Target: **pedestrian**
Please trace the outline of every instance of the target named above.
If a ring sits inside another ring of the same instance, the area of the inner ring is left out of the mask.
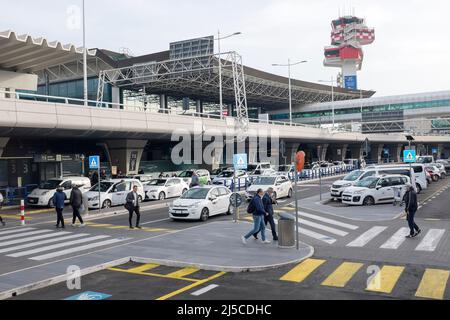
[[[107,176],[106,174],[106,170],[104,169],[102,169],[101,174],[101,180],[106,180]]]
[[[95,171],[92,173],[91,180],[91,185],[93,185],[97,184],[99,180],[99,176],[97,171]]]
[[[53,204],[55,207],[57,218],[56,228],[59,228],[61,223],[61,228],[65,228],[63,214],[64,204],[66,196],[64,192],[62,187],[58,187],[56,191],[53,196]]]
[[[273,238],[273,241],[278,241],[278,237],[276,232],[276,228],[273,215],[274,215],[273,204],[277,204],[277,200],[273,198],[274,194],[273,191],[274,191],[272,187],[269,187],[267,191],[264,195],[262,199],[264,207],[265,212],[269,213],[268,214],[264,216],[264,222],[266,227],[268,222],[270,225]],[[257,236],[258,232],[252,235],[258,240]]]
[[[196,172],[194,171],[193,171],[191,179],[190,188],[197,186],[199,186],[199,178]]]
[[[421,230],[417,225],[414,220],[414,217],[416,212],[418,208],[417,198],[417,194],[413,186],[409,183],[406,185],[407,191],[405,195],[405,211],[407,214],[407,219],[410,230],[410,234],[405,237],[410,238],[412,238],[420,234]]]
[[[2,209],[3,205],[3,201],[4,199],[2,194],[0,192],[0,210]],[[6,224],[1,216],[0,217],[0,222],[4,227]]]
[[[129,212],[129,227],[130,229],[134,229],[133,225],[132,227],[132,222],[133,212],[135,212],[137,217],[136,222],[136,228],[141,229],[143,229],[139,226],[140,218],[140,207],[138,195],[137,193],[138,187],[137,185],[134,185],[132,191],[127,194],[125,207]]]
[[[165,177],[164,176],[164,173],[162,172],[161,171],[158,177],[161,178]]]
[[[80,213],[80,209],[83,203],[82,197],[82,193],[79,189],[77,185],[72,185],[72,190],[70,196],[70,205],[72,206],[73,214],[72,223],[72,227],[74,227],[76,222],[77,217],[80,223],[80,227],[84,227],[85,225],[82,218]]]
[[[262,199],[264,195],[264,191],[262,189],[258,189],[256,194],[251,201],[248,207],[247,212],[252,213],[253,217],[254,224],[253,229],[249,231],[246,235],[240,238],[245,245],[248,238],[256,233],[261,232],[262,243],[268,244],[272,242],[266,239],[265,235],[265,231],[264,216],[268,214],[264,209],[264,207]]]

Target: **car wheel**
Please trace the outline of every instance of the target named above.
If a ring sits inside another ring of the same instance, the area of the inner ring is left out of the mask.
[[[365,198],[364,197],[363,204],[365,206],[370,206],[375,204],[375,201],[373,197],[369,196]]]
[[[226,215],[231,215],[231,203],[228,207],[228,209],[226,213]]]
[[[421,193],[422,189],[420,185],[421,184],[416,184],[417,192],[418,194]]]
[[[102,205],[102,208],[110,208],[112,205],[110,200],[108,199],[104,201]]]
[[[292,191],[293,193],[292,189],[289,189],[287,197],[290,198],[292,198]]]
[[[165,193],[164,192],[160,192],[158,198],[160,200],[164,200],[165,198]]]
[[[439,179],[438,175],[433,175],[433,181],[435,181],[435,182],[439,180]]]
[[[48,207],[53,208],[54,208],[53,199],[53,197],[49,199],[48,203]]]
[[[183,188],[182,194],[183,194],[189,190],[185,188],[184,190]]]
[[[206,221],[209,217],[209,212],[208,207],[207,209],[206,207],[202,209],[200,217],[200,221]]]

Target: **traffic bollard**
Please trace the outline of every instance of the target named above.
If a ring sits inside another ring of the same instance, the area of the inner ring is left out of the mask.
[[[25,215],[24,200],[22,199],[20,203],[21,217],[21,225],[25,225]]]

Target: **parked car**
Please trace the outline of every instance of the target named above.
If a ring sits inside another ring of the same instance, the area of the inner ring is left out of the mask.
[[[202,185],[210,185],[211,183],[211,179],[209,171],[204,169],[192,169],[190,170],[186,170],[181,172],[178,176],[178,177],[183,179],[189,186],[193,178],[192,177],[192,176],[195,171],[199,179],[199,184]]]
[[[439,169],[435,166],[433,165],[429,165],[427,164],[425,168],[431,176],[432,180],[434,181],[438,181],[441,177],[441,173]]]
[[[429,171],[425,169],[424,169],[426,176],[427,183],[430,184],[433,180],[431,175]]]
[[[278,168],[277,174],[282,175],[287,175],[291,180],[295,179],[295,166],[291,164],[286,164],[288,165],[280,165]]]
[[[214,169],[211,171],[210,176],[211,180],[213,181],[218,175],[224,171],[232,171],[233,169],[233,167],[219,167],[221,168]]]
[[[163,200],[167,198],[179,197],[190,188],[183,179],[179,178],[159,178],[148,181],[143,184],[145,195],[145,200]]]
[[[292,197],[293,188],[292,187],[292,183],[287,176],[260,176],[247,188],[246,195],[247,200],[249,200],[255,196],[258,189],[262,188],[265,192],[271,186],[274,190],[274,197],[275,199],[287,197],[290,198]]]
[[[395,199],[394,191],[400,191],[399,199],[403,199],[407,190],[406,184],[410,183],[410,178],[404,175],[386,175],[382,176],[372,176],[364,178],[354,185],[345,189],[342,195],[342,203],[350,205],[363,205],[367,206],[382,203],[392,203]],[[400,190],[395,190],[396,187]]]
[[[450,171],[450,161],[448,160],[440,159],[435,161],[437,162],[435,163],[439,163],[443,165],[444,165],[444,166],[446,170],[446,171]]]
[[[137,195],[138,193],[138,201],[142,202],[145,197],[144,188],[140,180],[129,178],[123,179],[113,179],[100,182],[100,200],[99,197],[99,187],[98,183],[91,188],[86,194],[88,198],[88,209],[98,209],[101,202],[103,208],[108,208],[114,206],[122,205],[126,203],[126,198],[127,194],[131,191],[134,185],[138,185]]]
[[[236,176],[234,176],[234,171],[230,170],[225,170],[227,171],[222,171],[212,182],[212,184],[217,185],[221,185],[225,186],[229,188],[236,183],[236,185],[240,188],[245,188],[248,182],[248,177],[247,173],[243,170],[236,170]]]
[[[141,181],[143,183],[147,182],[155,178],[153,177],[158,174],[138,174],[140,175],[136,175],[132,176],[132,178],[137,179]]]
[[[230,205],[230,200],[231,191],[227,188],[223,186],[216,186],[205,186],[192,188],[190,189],[172,203],[169,208],[169,217],[175,220],[176,219],[197,220],[206,221],[209,217],[220,214],[231,214]]]
[[[431,155],[425,155],[423,156],[417,156],[416,158],[416,162],[418,163],[422,163],[426,164],[433,163],[434,161],[434,157]]]
[[[441,163],[432,163],[433,166],[437,167],[438,171],[439,169],[440,174],[440,178],[443,179],[446,177],[446,171],[445,166]]]
[[[82,193],[88,191],[91,186],[90,179],[86,177],[70,176],[71,177],[57,178],[53,178],[41,183],[39,187],[33,190],[27,197],[26,202],[28,205],[39,206],[44,206],[53,207],[53,196],[56,191],[57,187],[62,187],[66,196],[66,201],[69,200],[72,189],[72,185],[77,185]]]
[[[417,163],[412,163],[410,164],[394,164],[378,165],[374,165],[370,167],[373,168],[400,168],[409,169],[410,167],[413,169],[415,178],[416,188],[418,192],[419,193],[428,187],[428,184],[426,176],[425,164]]]
[[[272,165],[268,162],[262,162],[260,163],[248,164],[247,169],[248,174],[251,175],[262,175],[264,171],[264,170],[271,169],[273,170]]]

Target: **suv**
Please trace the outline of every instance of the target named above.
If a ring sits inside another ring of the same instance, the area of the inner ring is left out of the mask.
[[[199,179],[199,184],[202,185],[210,185],[211,183],[211,179],[209,171],[204,169],[193,169],[189,170],[186,170],[181,172],[177,177],[181,178],[189,185],[191,184],[193,172],[194,173],[195,171]]]
[[[40,186],[32,191],[28,196],[26,200],[28,205],[39,206],[44,206],[53,207],[53,196],[56,191],[57,187],[63,187],[67,202],[69,200],[72,189],[72,185],[77,185],[81,192],[86,192],[91,187],[91,183],[89,178],[85,177],[71,176],[73,177],[53,178],[48,180],[40,184]]]

